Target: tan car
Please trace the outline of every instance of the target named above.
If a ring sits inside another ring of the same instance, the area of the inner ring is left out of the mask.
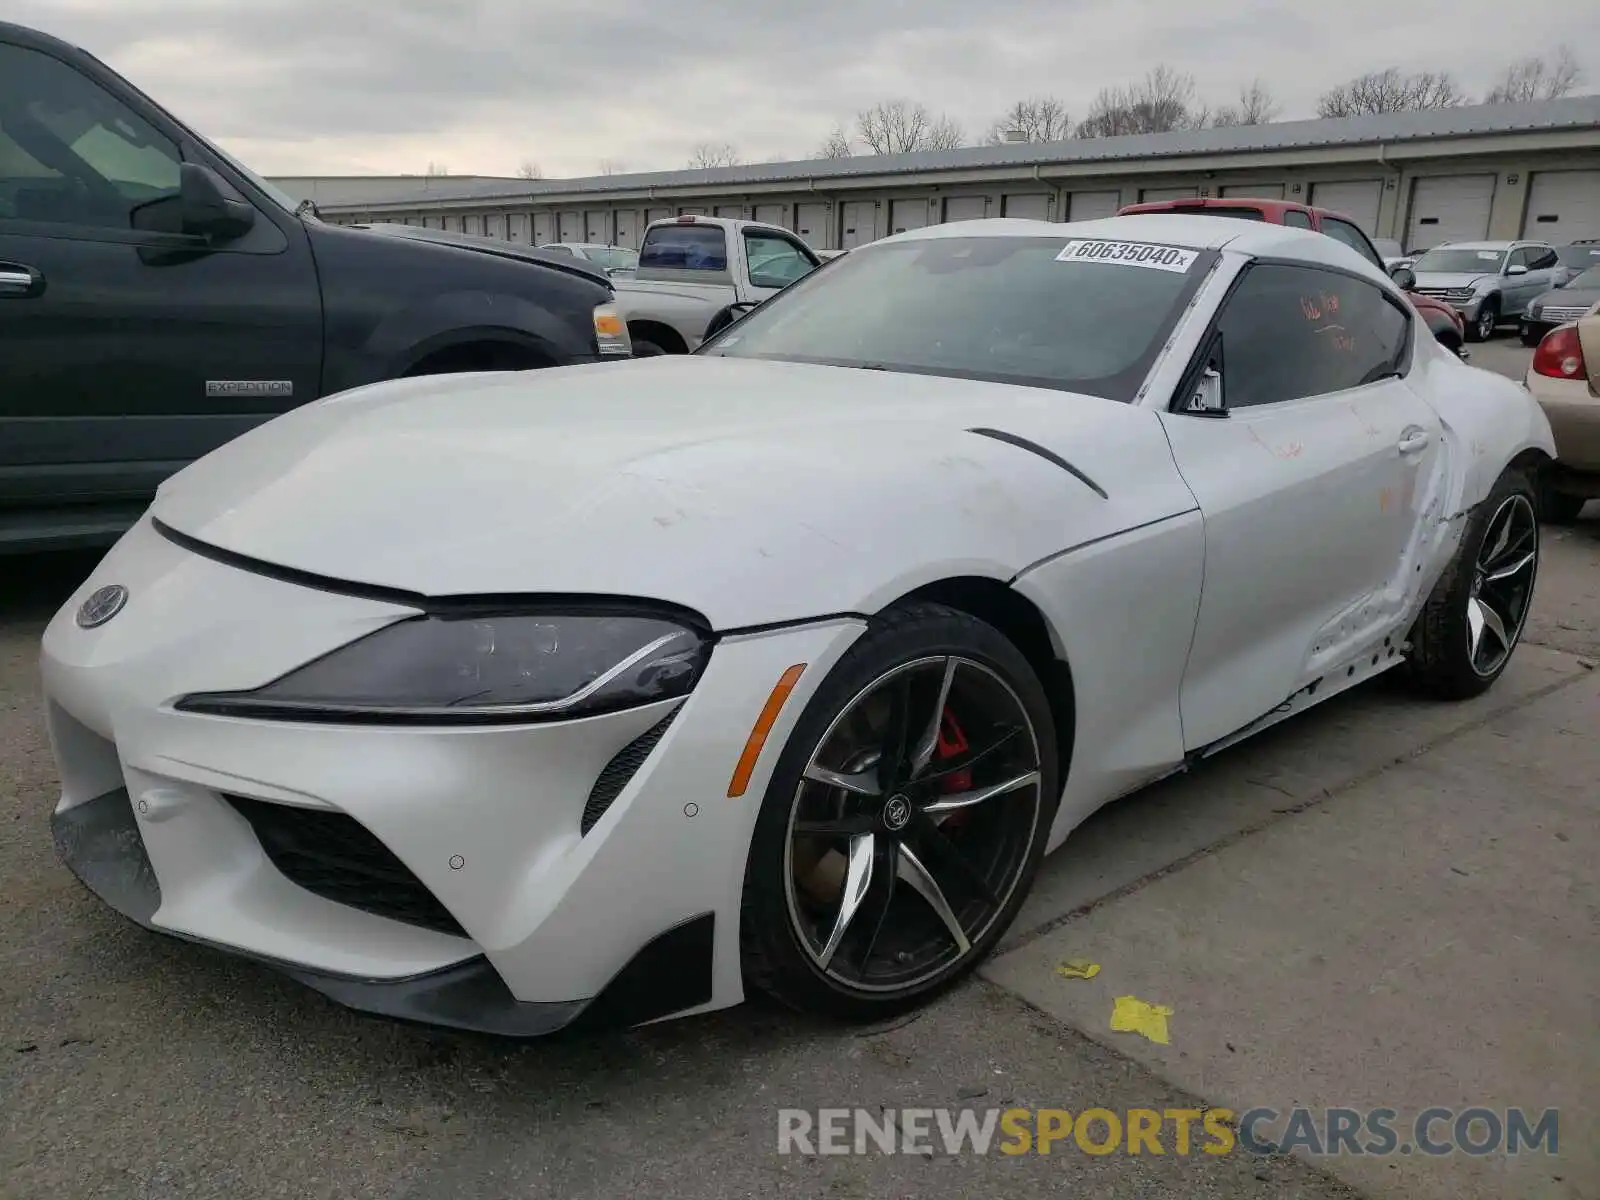
[[[1600,304],[1594,305],[1580,320],[1555,327],[1539,343],[1524,381],[1547,415],[1557,447],[1557,461],[1541,480],[1540,496],[1541,516],[1550,522],[1569,522],[1577,519],[1587,500],[1600,498]]]

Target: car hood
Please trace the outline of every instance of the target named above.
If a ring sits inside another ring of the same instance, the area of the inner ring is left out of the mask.
[[[1471,287],[1480,281],[1497,278],[1496,273],[1430,272],[1414,272],[1416,277],[1416,287],[1423,288],[1461,289]]]
[[[1007,581],[1039,558],[1196,507],[1175,470],[1158,416],[1150,410],[1057,391],[864,370],[695,356],[663,356],[620,363],[522,372],[427,377],[369,385],[305,406],[257,428],[170,477],[155,498],[151,515],[175,531],[234,554],[336,580],[435,596],[549,593],[642,596],[695,608],[719,630],[871,609],[934,579],[973,574]],[[1056,462],[971,428],[977,426],[1051,441],[1109,493],[1105,497]]]
[[[362,233],[418,241],[501,258],[535,263],[606,284],[611,282],[604,269],[595,263],[569,255],[547,251],[513,242],[414,226],[390,224],[377,224],[346,227]]]
[[[1530,302],[1530,307],[1550,305],[1561,308],[1582,307],[1590,307],[1600,301],[1600,288],[1569,288],[1551,289],[1539,295]]]

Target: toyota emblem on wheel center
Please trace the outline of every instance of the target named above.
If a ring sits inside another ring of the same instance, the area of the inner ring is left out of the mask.
[[[81,628],[90,629],[101,626],[113,619],[125,606],[129,595],[127,588],[118,583],[101,587],[91,594],[80,607],[76,615],[76,622]]]
[[[904,795],[895,795],[887,803],[884,809],[882,818],[886,828],[892,831],[897,831],[903,828],[909,822],[911,814],[911,805]]]

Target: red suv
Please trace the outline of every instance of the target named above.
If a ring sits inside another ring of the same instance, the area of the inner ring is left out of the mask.
[[[1464,328],[1459,312],[1447,303],[1412,291],[1400,267],[1390,273],[1369,238],[1349,217],[1325,209],[1274,199],[1242,197],[1208,198],[1196,197],[1136,204],[1123,207],[1117,215],[1126,215],[1164,212],[1209,215],[1259,221],[1319,231],[1346,244],[1405,287],[1411,303],[1427,323],[1436,340],[1464,358]]]

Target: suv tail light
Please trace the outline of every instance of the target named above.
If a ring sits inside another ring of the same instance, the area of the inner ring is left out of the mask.
[[[1532,371],[1539,375],[1556,379],[1579,380],[1587,379],[1588,375],[1577,327],[1573,324],[1555,328],[1543,338],[1536,350],[1532,363]]]

